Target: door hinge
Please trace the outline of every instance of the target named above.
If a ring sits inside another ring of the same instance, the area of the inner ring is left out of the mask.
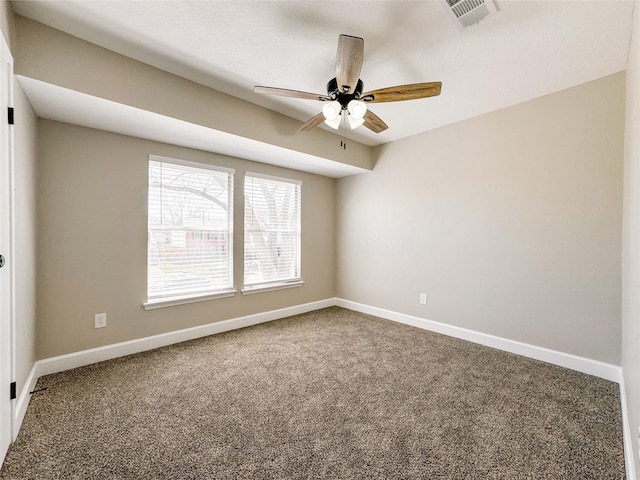
[[[14,125],[14,108],[12,107],[8,107],[8,124],[10,125]]]
[[[10,400],[12,400],[16,398],[16,382],[12,382],[10,385]]]

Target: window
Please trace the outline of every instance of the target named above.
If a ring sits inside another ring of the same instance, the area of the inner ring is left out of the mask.
[[[244,227],[245,231],[244,248],[244,293],[289,284],[295,286],[302,284],[300,273],[301,209],[301,182],[266,176],[253,173],[246,173],[244,186],[245,214]]]
[[[151,308],[183,302],[187,299],[203,299],[233,295],[232,225],[233,187],[233,170],[154,156],[150,156],[149,167],[148,208],[148,302],[145,306]]]

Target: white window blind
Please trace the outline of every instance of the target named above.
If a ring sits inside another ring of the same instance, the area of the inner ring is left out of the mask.
[[[300,280],[301,207],[301,182],[250,173],[246,173],[244,186],[245,208],[244,287],[251,287],[290,282]]]
[[[233,288],[232,239],[233,171],[209,166],[152,156],[149,162],[148,215],[148,302],[179,298],[186,298],[211,294]]]

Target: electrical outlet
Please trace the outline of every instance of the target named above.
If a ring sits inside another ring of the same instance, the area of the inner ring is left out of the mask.
[[[421,293],[420,296],[420,304],[426,305],[427,303],[428,297],[426,293]]]
[[[107,314],[105,313],[98,313],[100,314],[95,314],[95,328],[103,328],[107,326]]]

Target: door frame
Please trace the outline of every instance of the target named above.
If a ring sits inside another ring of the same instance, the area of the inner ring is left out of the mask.
[[[4,460],[6,450],[14,438],[14,411],[16,400],[9,398],[9,386],[15,379],[15,361],[14,357],[15,335],[15,269],[13,263],[15,257],[14,224],[14,207],[13,128],[8,125],[8,108],[13,105],[13,57],[4,36],[0,31],[0,183],[0,252],[5,258],[6,263],[0,276],[0,440],[0,465]]]

